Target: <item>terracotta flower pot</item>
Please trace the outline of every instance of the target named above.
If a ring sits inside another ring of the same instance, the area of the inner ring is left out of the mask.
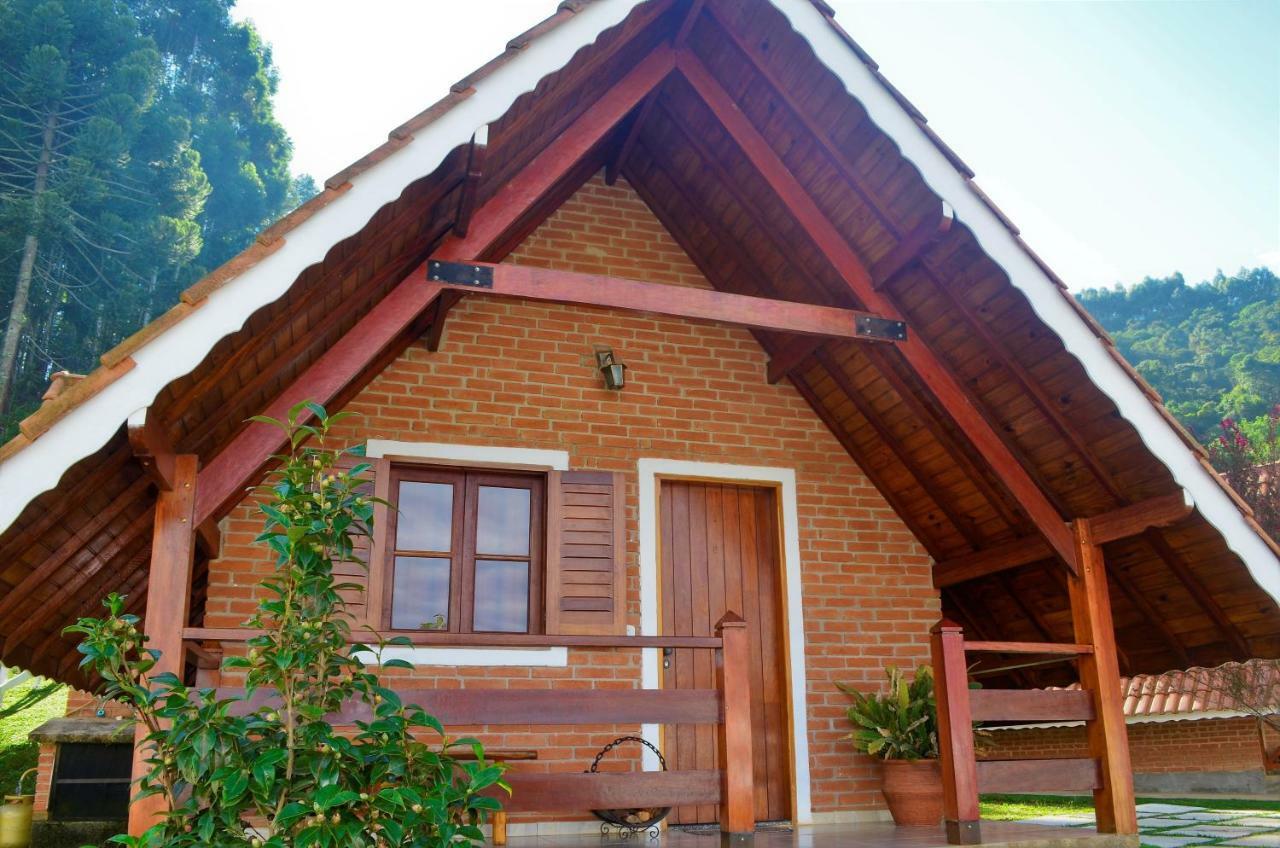
[[[883,760],[882,765],[882,790],[895,824],[902,826],[938,826],[943,814],[942,785],[939,767],[937,760]]]

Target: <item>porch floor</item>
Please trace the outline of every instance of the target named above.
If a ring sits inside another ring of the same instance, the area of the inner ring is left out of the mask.
[[[753,848],[837,848],[854,845],[870,848],[949,848],[942,828],[900,828],[889,822],[819,825],[786,830],[761,830],[756,833]],[[1010,822],[982,821],[982,846],[1006,848],[1138,848],[1138,837],[1098,833],[1091,828],[1061,828]],[[509,848],[719,848],[719,831],[714,829],[668,829],[660,836],[652,839],[642,834],[625,839],[616,836],[580,835],[513,836],[509,838]]]

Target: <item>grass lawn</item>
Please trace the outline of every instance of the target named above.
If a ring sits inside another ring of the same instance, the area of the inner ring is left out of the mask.
[[[0,792],[12,793],[21,774],[37,764],[38,748],[36,744],[27,740],[27,733],[51,718],[62,716],[66,708],[66,688],[61,688],[43,700],[20,712],[0,720]],[[31,682],[13,688],[4,694],[4,705],[13,704],[32,688]],[[24,787],[30,791],[30,777]]]
[[[1020,795],[984,795],[981,799],[981,815],[986,820],[1017,820],[1044,816],[1092,812],[1092,799],[1086,796]],[[1138,797],[1138,803],[1148,803],[1182,804],[1221,810],[1263,810],[1280,812],[1280,801],[1213,798],[1193,798],[1183,799]]]

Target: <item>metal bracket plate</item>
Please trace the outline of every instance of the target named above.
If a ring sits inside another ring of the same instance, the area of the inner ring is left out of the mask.
[[[429,260],[427,266],[427,277],[428,281],[488,289],[492,289],[494,284],[493,267],[464,263]]]
[[[907,326],[906,322],[871,316],[858,316],[855,321],[855,327],[858,337],[884,341],[905,341],[907,337]]]

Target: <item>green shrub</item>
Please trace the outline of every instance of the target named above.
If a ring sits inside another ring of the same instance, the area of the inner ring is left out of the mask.
[[[911,682],[895,667],[890,666],[886,668],[888,688],[886,693],[867,695],[844,684],[836,684],[853,702],[846,712],[855,729],[848,737],[859,751],[883,759],[906,760],[930,759],[938,757],[938,740],[935,695],[931,668],[920,666]]]
[[[340,418],[311,403],[291,409],[287,424],[269,420],[289,433],[291,453],[263,487],[265,528],[257,540],[275,554],[274,574],[261,584],[263,598],[248,625],[259,633],[249,640],[247,656],[224,659],[223,670],[245,674],[247,700],[262,691],[276,693],[275,701],[244,716],[231,716],[232,700],[219,700],[212,689],[191,690],[172,674],[152,673],[159,653],[146,647],[135,616],[123,614],[124,598],[108,596],[106,618],[85,618],[68,630],[82,635],[82,664],[105,679],[105,693],[128,704],[147,730],[151,751],[139,795],[163,795],[167,815],[140,837],[115,836],[116,843],[153,848],[211,846],[383,848],[387,846],[441,848],[480,841],[479,823],[499,802],[479,793],[500,783],[504,766],[486,761],[478,741],[448,738],[437,720],[384,687],[359,657],[408,640],[352,645],[349,621],[333,573],[334,562],[355,562],[353,539],[370,533],[374,504],[360,489],[368,463],[344,471],[339,460],[357,450],[326,450],[327,431]],[[371,715],[349,735],[339,734],[325,718],[352,704],[363,704]],[[471,747],[475,761],[461,762],[449,754],[460,744]],[[311,425],[297,423],[304,408],[316,414]],[[386,660],[382,668],[412,667],[404,660]]]

